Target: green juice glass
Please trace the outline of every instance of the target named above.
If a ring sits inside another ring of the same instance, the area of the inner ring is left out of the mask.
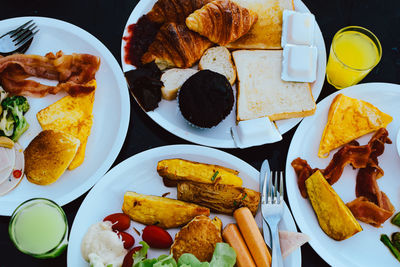
[[[34,257],[43,259],[50,258],[54,258],[62,254],[66,248],[68,243],[67,239],[68,233],[68,224],[66,216],[61,207],[51,200],[42,198],[35,198],[26,201],[19,205],[13,213],[9,225],[9,234],[10,238],[19,251]]]

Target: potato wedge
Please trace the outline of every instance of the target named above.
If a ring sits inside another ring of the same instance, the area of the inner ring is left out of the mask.
[[[195,204],[188,203],[181,201],[164,197],[154,196],[135,193],[136,192],[127,191],[124,195],[124,200],[122,208],[122,211],[129,216],[133,220],[148,225],[156,225],[162,228],[174,228],[185,224],[192,220],[195,216],[202,215],[209,216],[210,212],[208,208],[202,207]]]
[[[241,178],[237,176],[238,172],[234,170],[222,166],[200,163],[182,159],[167,159],[158,162],[157,167],[157,171],[161,177],[166,178],[172,180],[187,181],[191,181],[211,184],[215,184],[215,183],[232,185],[237,186],[242,186],[242,182]]]
[[[326,180],[320,171],[318,170],[305,181],[307,192],[313,208],[317,216],[319,224],[324,232],[333,239],[340,241],[346,239],[363,230],[349,209]]]
[[[250,189],[230,185],[218,184],[215,185],[211,184],[198,183],[189,181],[178,182],[177,191],[178,196],[176,197],[180,200],[198,204],[202,206],[207,207],[216,212],[228,214],[232,214],[237,209],[241,207],[248,207],[254,216],[257,212],[260,199],[260,193]]]

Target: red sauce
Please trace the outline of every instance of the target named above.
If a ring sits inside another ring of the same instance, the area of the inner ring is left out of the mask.
[[[125,58],[124,56],[125,63],[133,65],[137,67],[143,66],[141,60],[143,54],[147,51],[149,46],[153,42],[158,31],[161,25],[153,22],[148,19],[146,15],[143,15],[137,22],[137,23],[129,25],[127,29],[129,35],[122,38],[126,41],[126,43],[124,48],[125,52]]]

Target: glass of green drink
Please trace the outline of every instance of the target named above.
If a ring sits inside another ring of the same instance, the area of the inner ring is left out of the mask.
[[[19,205],[13,213],[9,225],[9,235],[17,249],[24,253],[37,258],[54,258],[62,254],[67,246],[68,226],[67,218],[62,208],[52,201],[44,198],[35,198],[26,201]]]

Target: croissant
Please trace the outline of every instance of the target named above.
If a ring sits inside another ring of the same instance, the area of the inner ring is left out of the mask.
[[[162,24],[166,22],[175,22],[180,24],[184,24],[187,16],[204,5],[212,1],[213,0],[158,0],[155,4],[152,9],[147,15],[150,20],[154,22]]]
[[[254,11],[244,8],[233,2],[228,0],[218,0],[207,4],[200,9],[189,15],[186,19],[186,24],[188,28],[206,37],[213,42],[221,45],[225,45],[238,39],[249,31],[251,27],[257,20],[258,16]]]
[[[166,68],[175,67],[185,68],[190,67],[199,60],[205,51],[206,50],[213,45],[208,39],[190,30],[184,25],[173,23],[167,23],[162,26],[157,34],[153,43],[149,46],[148,50],[142,57],[143,64],[151,62],[154,60],[158,67],[162,70]]]

